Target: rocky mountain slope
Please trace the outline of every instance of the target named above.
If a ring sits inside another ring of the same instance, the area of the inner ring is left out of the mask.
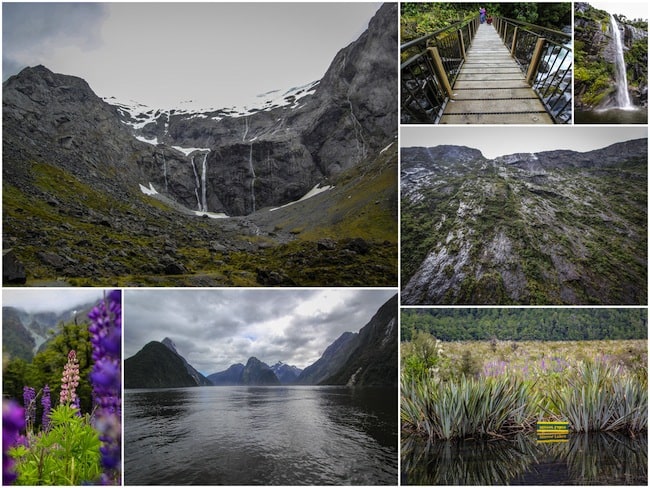
[[[614,78],[616,51],[614,45],[611,19],[607,12],[593,7],[585,2],[575,2],[575,50],[576,54],[575,73],[575,86],[576,108],[588,109],[615,106],[616,82]],[[647,50],[648,42],[647,21],[642,25],[630,19],[619,18],[619,26],[624,47],[624,57],[627,68],[628,88],[632,103],[636,106],[647,107],[648,63]],[[612,12],[616,14],[616,5],[611,5]]]
[[[281,384],[291,384],[295,382],[299,376],[302,371],[299,367],[286,364],[280,361],[271,366],[271,368],[277,377]]]
[[[279,386],[281,383],[271,368],[265,363],[254,357],[250,357],[242,372],[241,379],[241,384],[248,386]]]
[[[358,334],[351,332],[345,332],[330,345],[325,350],[319,359],[314,363],[303,370],[296,381],[297,384],[303,384],[308,385],[319,384],[327,378],[339,371],[348,359],[356,347],[357,343]]]
[[[244,368],[244,364],[238,363],[230,366],[227,370],[211,374],[207,376],[211,383],[216,386],[236,386],[241,384],[241,379]]]
[[[515,154],[488,160],[477,150],[458,146],[416,147],[402,149],[402,299],[404,304],[644,304],[647,299],[647,138],[619,143],[603,149],[582,153],[571,151],[552,151],[535,154]]]
[[[335,373],[321,381],[320,384],[344,385],[349,386],[397,386],[398,342],[398,297],[397,294],[379,309],[367,325],[359,331],[356,342],[356,346],[345,362]]]
[[[197,386],[205,386],[211,383],[204,376],[197,372],[198,376],[189,373],[186,360],[163,343],[152,341],[144,346],[140,351],[124,361],[124,388],[167,388]]]
[[[214,386],[276,386],[282,384],[290,384],[294,382],[301,370],[297,367],[288,365],[280,362],[270,366],[254,357],[250,357],[245,366],[240,363],[234,364],[226,370],[209,375],[208,378]]]
[[[187,361],[177,350],[175,345],[172,340],[166,337],[161,343],[167,347],[181,358],[184,364],[185,368],[187,372],[194,380],[198,386],[210,386],[212,383],[204,376],[193,367]]]
[[[12,283],[40,284],[58,280],[74,285],[250,285],[339,284],[394,285],[396,281],[396,139],[397,133],[396,4],[386,4],[378,10],[365,33],[354,43],[340,51],[322,79],[314,85],[292,92],[284,104],[245,113],[221,110],[191,112],[140,108],[141,112],[113,101],[113,105],[97,97],[82,78],[53,73],[44,67],[27,68],[3,83],[3,245],[25,269],[25,277],[12,277]],[[303,202],[293,203],[313,191],[317,195]],[[295,271],[295,260],[300,261],[305,273]],[[363,239],[363,253],[355,239]]]
[[[79,322],[87,321],[88,314],[95,304],[91,303],[78,306],[72,309],[61,312],[37,312],[31,313],[24,310],[6,306],[2,307],[2,336],[3,352],[8,354],[10,358],[19,357],[27,361],[31,360],[36,352],[44,348],[47,343],[59,330],[57,326],[62,323]]]

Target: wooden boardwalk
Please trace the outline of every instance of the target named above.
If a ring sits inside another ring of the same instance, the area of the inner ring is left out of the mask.
[[[441,124],[553,124],[552,119],[535,93],[525,81],[525,76],[491,24],[481,24],[471,45],[466,54],[466,59],[453,87],[454,98],[448,102],[440,121]]]

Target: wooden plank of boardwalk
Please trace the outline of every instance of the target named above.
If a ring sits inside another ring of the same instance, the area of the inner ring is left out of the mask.
[[[553,124],[552,119],[535,93],[525,81],[524,75],[493,27],[487,24],[481,24],[472,43],[466,54],[466,58],[453,88],[454,98],[448,102],[440,121],[441,124]]]

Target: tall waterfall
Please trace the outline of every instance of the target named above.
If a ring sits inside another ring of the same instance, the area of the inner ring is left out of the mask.
[[[201,201],[199,197],[198,189],[200,188],[200,184],[199,177],[197,172],[195,163],[194,158],[192,155],[191,160],[192,168],[194,173],[195,179],[195,193],[197,200],[197,207],[198,211],[202,211]]]
[[[255,212],[256,208],[256,204],[254,187],[256,176],[254,169],[253,162],[253,145],[251,142],[250,146],[249,165],[252,178],[251,181],[251,188],[250,186],[251,194],[252,208],[252,212]]]
[[[616,51],[616,82],[617,86],[616,101],[618,107],[623,108],[634,108],[629,97],[625,63],[623,51],[623,42],[619,28],[613,14],[610,14],[610,19]]]
[[[206,182],[207,178],[207,160],[208,152],[205,152],[203,158],[202,165],[201,188],[202,192],[201,211],[208,212],[207,199],[207,186]]]

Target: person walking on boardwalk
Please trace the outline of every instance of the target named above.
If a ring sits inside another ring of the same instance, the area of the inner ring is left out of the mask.
[[[481,24],[485,22],[486,18],[486,10],[484,7],[480,7],[479,11],[480,15],[480,22]]]

